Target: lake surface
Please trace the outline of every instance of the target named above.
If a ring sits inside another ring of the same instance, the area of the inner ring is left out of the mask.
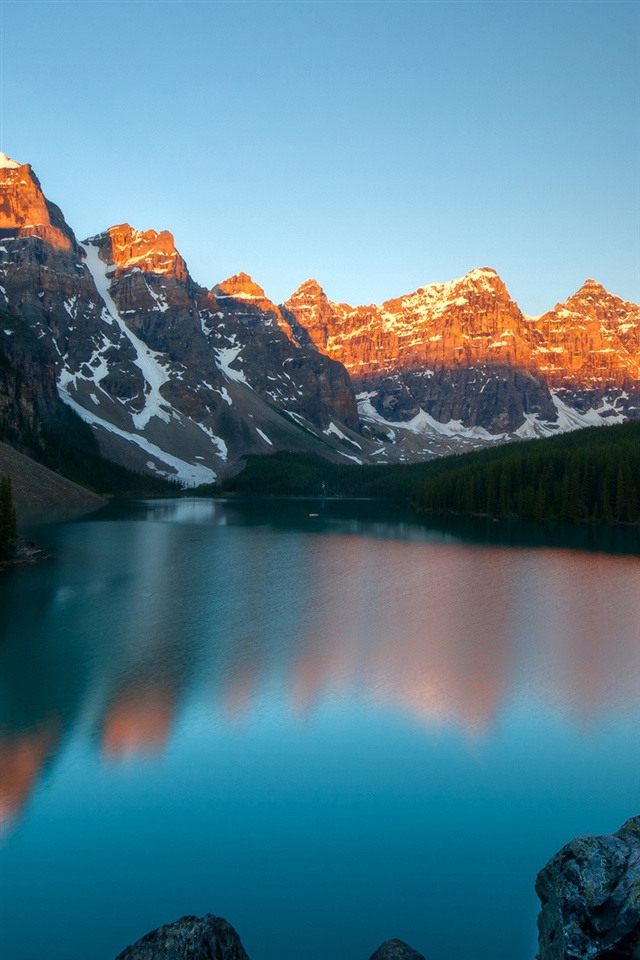
[[[383,939],[402,937],[432,960],[533,960],[536,950],[535,873],[575,834],[611,832],[640,809],[640,559],[628,551],[638,533],[621,535],[620,554],[601,551],[603,533],[578,531],[575,550],[567,528],[522,528],[501,524],[428,526],[399,511],[384,514],[378,504],[299,502],[263,504],[166,500],[110,507],[88,518],[30,528],[29,534],[55,552],[56,559],[0,578],[0,744],[2,765],[1,960],[110,960],[148,930],[186,914],[216,913],[235,925],[252,960],[366,960]],[[545,536],[559,545],[540,548]]]

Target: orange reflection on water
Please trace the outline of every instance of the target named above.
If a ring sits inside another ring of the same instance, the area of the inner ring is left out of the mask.
[[[343,537],[338,550],[333,537],[316,544],[316,578],[319,583],[331,565],[334,594],[311,590],[305,635],[292,682],[293,700],[303,710],[329,689],[349,688],[353,693],[364,692],[372,700],[390,703],[422,722],[453,722],[470,731],[478,732],[490,725],[508,688],[511,665],[510,623],[513,592],[512,552],[496,549],[486,557],[462,547],[428,552],[422,544],[388,541],[377,544],[375,551],[362,551],[362,541]]]
[[[554,551],[542,551],[533,555],[528,563],[526,580],[530,595],[529,605],[544,597],[544,606],[538,617],[540,629],[534,633],[529,627],[527,651],[536,688],[564,711],[569,712],[582,724],[592,724],[614,703],[631,705],[637,702],[640,677],[640,565],[635,558],[608,556],[586,553],[561,554]]]
[[[174,698],[166,689],[143,687],[130,688],[118,695],[109,707],[104,720],[102,738],[104,756],[117,759],[126,758],[142,752],[157,753],[161,752],[171,732],[174,704]]]
[[[57,742],[61,726],[55,722],[51,722],[20,736],[8,736],[0,733],[0,828],[5,829],[16,819],[35,785],[41,768]]]

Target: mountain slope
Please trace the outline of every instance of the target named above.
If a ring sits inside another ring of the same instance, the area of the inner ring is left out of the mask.
[[[347,373],[337,362],[295,344],[272,315],[278,310],[264,299],[247,310],[240,290],[218,301],[214,293],[194,283],[168,232],[137,231],[124,223],[79,244],[58,209],[44,198],[39,182],[28,165],[18,165],[6,158],[0,162],[0,218],[2,290],[7,308],[24,323],[40,345],[42,380],[54,369],[60,398],[93,427],[106,455],[127,466],[180,479],[189,484],[207,482],[234,469],[243,453],[280,448],[307,449],[311,443],[340,457],[342,443],[323,433],[336,420],[358,430],[356,403]]]
[[[377,305],[358,307],[330,302],[316,281],[306,281],[282,307],[296,340],[313,343],[318,350],[344,363],[362,400],[362,414],[397,422],[410,421],[423,412],[441,423],[458,421],[464,427],[527,435],[580,425],[580,416],[591,412],[588,422],[637,417],[640,392],[639,338],[640,308],[610,295],[599,285],[590,280],[571,298],[540,318],[528,318],[521,311],[494,270],[481,267],[458,280],[424,287],[409,295]]]
[[[128,467],[197,485],[233,474],[246,454],[307,449],[336,460],[377,463],[421,461],[452,452],[638,417],[640,405],[640,308],[613,296],[591,279],[567,301],[537,318],[524,315],[495,271],[485,266],[449,283],[433,284],[380,305],[354,306],[331,302],[315,280],[304,282],[286,303],[278,307],[248,275],[241,272],[209,289],[193,281],[169,231],[137,230],[124,222],[79,243],[59,208],[46,198],[32,168],[1,156],[0,161],[0,293],[8,319],[0,331],[0,418],[6,438],[26,448],[48,420],[60,421],[60,400],[91,426],[104,455]]]

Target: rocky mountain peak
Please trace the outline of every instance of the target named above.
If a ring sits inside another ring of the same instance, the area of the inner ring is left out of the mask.
[[[498,273],[491,267],[482,267],[473,269],[459,279],[440,285],[445,295],[453,290],[465,290],[480,296],[497,296],[510,302],[511,298],[504,283]]]
[[[72,232],[64,220],[62,213],[56,205],[46,200],[39,181],[29,164],[20,164],[12,160],[4,154],[0,154],[0,235],[8,237],[36,236],[58,249],[69,250],[75,242]]]
[[[578,292],[585,291],[594,291],[607,293],[606,288],[602,284],[595,280],[591,278],[587,278],[584,282],[580,288]]]
[[[596,300],[617,299],[614,295],[610,294],[602,284],[592,279],[588,278],[568,301],[582,302],[582,303]]]
[[[306,300],[327,300],[326,294],[318,282],[313,277],[304,282],[296,289],[287,302],[287,303],[300,302]]]
[[[117,276],[137,271],[144,273],[164,275],[186,283],[188,276],[186,263],[176,249],[173,236],[168,230],[158,232],[152,229],[140,231],[125,223],[110,227],[106,232],[89,238],[86,242],[100,249],[100,259],[116,269],[111,272]]]
[[[265,301],[269,302],[263,289],[256,283],[252,279],[248,274],[241,272],[214,286],[214,295],[218,298],[230,298],[238,300],[246,300]]]
[[[317,280],[310,279],[301,284],[282,305],[284,310],[289,312],[297,317],[304,315],[307,323],[311,321],[312,315],[321,314],[332,308],[331,302]]]
[[[615,316],[626,323],[632,322],[635,326],[640,320],[640,307],[636,304],[625,301],[610,292],[600,283],[592,279],[587,279],[577,291],[565,301],[556,305],[553,310],[542,316],[545,317],[553,316],[556,321],[574,314],[578,314],[583,317],[605,321]]]

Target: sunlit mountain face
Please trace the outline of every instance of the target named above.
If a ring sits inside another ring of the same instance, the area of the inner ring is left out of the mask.
[[[361,398],[361,415],[408,422],[425,413],[440,423],[457,422],[462,426],[486,429],[490,434],[509,433],[530,437],[568,427],[572,413],[584,415],[590,405],[615,421],[636,408],[640,366],[640,311],[638,306],[613,296],[594,280],[588,280],[573,297],[538,318],[526,316],[510,296],[504,283],[495,271],[485,266],[451,282],[431,285],[381,305],[357,306],[331,302],[314,279],[303,284],[284,305],[284,312],[300,342],[309,337],[319,349],[345,365]],[[590,402],[578,396],[589,393]]]
[[[36,337],[38,355],[29,358],[30,389],[49,403],[32,404],[34,421],[56,415],[48,395],[55,384],[58,402],[72,407],[93,428],[105,455],[132,468],[177,479],[192,486],[234,473],[245,454],[309,449],[342,463],[412,462],[507,441],[637,418],[640,407],[640,308],[611,294],[594,280],[587,280],[577,292],[539,317],[525,316],[500,277],[491,267],[475,268],[459,279],[429,285],[379,305],[355,306],[331,301],[315,279],[304,282],[283,305],[274,304],[260,286],[243,271],[206,289],[193,279],[168,230],[138,230],[126,223],[112,226],[79,243],[59,208],[47,199],[32,168],[0,155],[0,262],[5,320],[0,325],[0,345],[9,367],[22,368],[25,349],[16,322]],[[5,417],[18,430],[20,402],[16,387],[6,387]]]

